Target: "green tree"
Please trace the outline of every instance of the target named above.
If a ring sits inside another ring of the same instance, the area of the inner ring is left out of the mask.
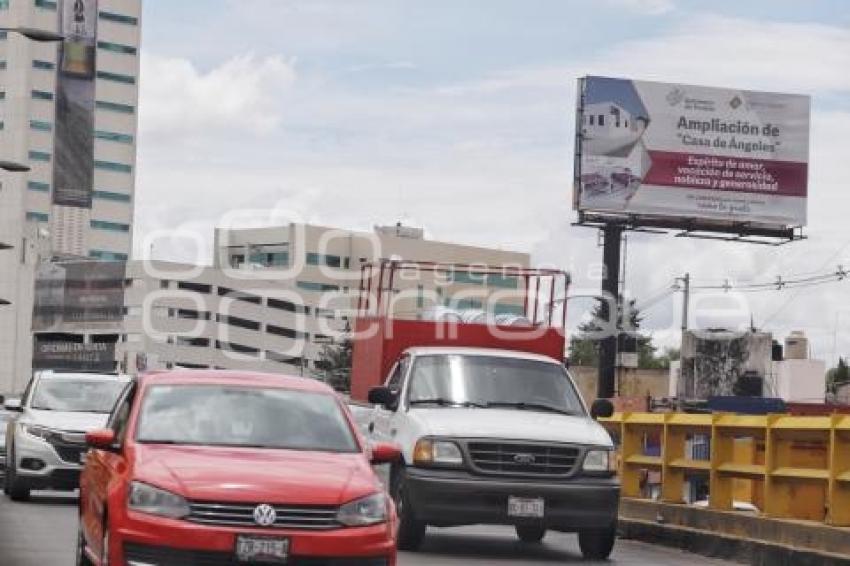
[[[657,347],[652,344],[652,336],[639,332],[642,317],[634,299],[625,301],[621,299],[620,312],[618,318],[618,327],[622,333],[618,341],[620,351],[636,351],[638,355],[638,367],[642,369],[669,369],[670,361],[678,358],[678,350],[665,350],[661,356],[656,355]],[[602,301],[598,301],[591,314],[591,319],[581,324],[576,335],[570,339],[568,354],[571,365],[597,367],[599,362],[599,346],[602,338],[597,335],[603,327],[606,319]]]
[[[827,371],[827,391],[832,394],[838,393],[839,389],[844,386],[850,384],[850,366],[845,358],[840,357],[836,367]]]
[[[323,345],[315,364],[317,377],[338,391],[346,393],[350,393],[353,343],[349,334],[345,334],[342,338]]]

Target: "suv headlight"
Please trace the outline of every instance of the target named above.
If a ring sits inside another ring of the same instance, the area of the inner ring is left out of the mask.
[[[450,441],[431,439],[420,439],[415,446],[414,455],[414,464],[418,466],[442,466],[459,467],[463,465],[463,456],[459,446],[455,443]]]
[[[190,514],[190,509],[187,501],[179,495],[139,482],[131,482],[128,498],[128,505],[131,510],[149,514],[173,518],[181,518]]]
[[[585,456],[582,468],[584,472],[601,473],[606,473],[613,472],[613,451],[609,450],[589,450]]]
[[[21,430],[26,434],[44,441],[49,441],[55,432],[48,428],[42,426],[30,424],[20,424]]]
[[[378,493],[351,502],[342,506],[338,511],[337,520],[345,526],[366,526],[386,522],[388,515],[388,504],[387,497],[382,493]]]

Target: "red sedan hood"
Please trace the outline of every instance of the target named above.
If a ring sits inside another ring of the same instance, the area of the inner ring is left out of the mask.
[[[361,453],[350,454],[241,448],[146,445],[136,445],[134,479],[177,493],[192,501],[319,505],[339,505],[382,489],[380,482]]]

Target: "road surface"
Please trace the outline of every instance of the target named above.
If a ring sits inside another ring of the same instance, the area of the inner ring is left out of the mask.
[[[510,529],[482,527],[459,529],[432,530],[421,553],[402,553],[398,566],[479,565],[529,566],[562,563],[588,564],[582,563],[574,536],[554,533],[549,533],[543,545],[529,546],[518,543]],[[77,525],[75,498],[64,495],[36,493],[30,503],[13,503],[0,494],[0,563],[4,566],[72,566]],[[656,547],[631,541],[620,541],[609,565],[639,566],[720,566],[728,563],[704,558],[661,547]]]

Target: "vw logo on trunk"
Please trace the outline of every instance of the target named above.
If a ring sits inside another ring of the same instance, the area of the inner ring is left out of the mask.
[[[256,507],[253,513],[254,522],[260,526],[268,527],[273,525],[276,521],[276,512],[274,508],[267,504],[261,504]]]
[[[513,458],[516,464],[527,465],[533,464],[537,461],[533,454],[525,453],[518,453]]]

